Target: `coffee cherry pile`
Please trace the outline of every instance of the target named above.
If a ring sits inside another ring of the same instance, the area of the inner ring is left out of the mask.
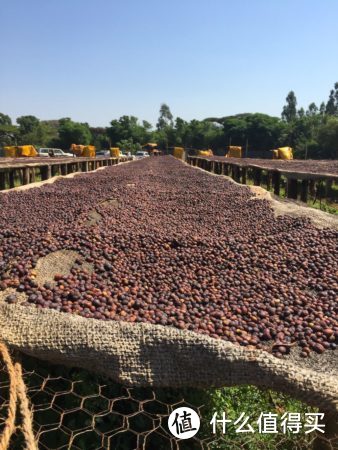
[[[338,273],[337,231],[333,229],[316,229],[307,218],[275,217],[268,201],[253,199],[250,189],[190,167],[171,157],[162,157],[145,159],[68,179],[62,179],[52,184],[19,192],[0,194],[0,291],[12,288],[5,301],[15,304],[25,294],[24,304],[75,314],[88,318],[158,324],[201,333],[241,345],[267,349],[278,356],[288,354],[292,346],[298,346],[303,356],[335,349],[338,335],[337,311]],[[42,284],[37,282],[36,265],[39,259],[59,250],[76,250],[78,257],[68,274],[55,273],[51,280]],[[95,221],[87,221],[95,212]]]
[[[206,159],[225,162],[233,163],[241,165],[241,166],[254,165],[269,169],[277,169],[289,171],[322,174],[329,174],[338,175],[338,160],[277,160],[258,158],[227,158],[220,156],[213,156],[211,157],[206,157]]]

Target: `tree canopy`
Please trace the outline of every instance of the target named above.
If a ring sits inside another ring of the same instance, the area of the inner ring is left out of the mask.
[[[37,146],[56,146],[67,150],[72,143],[81,144],[92,144],[101,149],[118,146],[125,149],[135,151],[148,142],[156,142],[160,148],[165,149],[177,146],[194,149],[202,149],[211,148],[215,154],[224,155],[227,145],[239,145],[254,152],[264,152],[280,146],[293,146],[297,158],[307,157],[312,158],[338,158],[338,139],[337,135],[338,125],[338,81],[329,92],[327,101],[322,101],[318,107],[313,101],[306,107],[297,108],[297,99],[294,91],[290,91],[286,97],[286,103],[282,109],[281,117],[275,117],[260,113],[245,113],[218,118],[210,117],[203,120],[195,120],[187,121],[180,117],[174,118],[169,106],[164,102],[160,106],[158,119],[155,128],[148,122],[131,115],[124,115],[117,119],[112,119],[109,127],[91,127],[86,123],[76,122],[68,118],[50,121],[41,121],[33,115],[20,116],[15,126],[8,115],[0,112],[0,145],[8,145],[33,144]]]

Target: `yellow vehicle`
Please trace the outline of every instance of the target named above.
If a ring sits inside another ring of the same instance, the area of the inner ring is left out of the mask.
[[[95,157],[96,155],[96,150],[95,146],[89,145],[82,145],[72,144],[70,150],[78,157]]]
[[[206,149],[208,150],[199,150],[198,152],[198,156],[213,156],[213,151],[210,149]]]
[[[95,146],[89,145],[85,146],[84,146],[82,154],[83,157],[89,157],[91,158],[96,156],[96,150]]]
[[[70,148],[70,149],[75,155],[79,157],[80,156],[82,156],[83,150],[83,148],[86,146],[82,145],[72,144]]]
[[[21,146],[8,146],[4,147],[4,156],[7,157],[13,158],[18,157],[37,157],[38,153],[33,145],[25,145]]]
[[[242,147],[240,146],[228,146],[228,151],[226,155],[224,156],[227,158],[233,157],[236,158],[242,158]]]
[[[286,160],[292,160],[293,158],[293,149],[290,147],[282,147],[272,151],[272,157],[273,159]]]
[[[159,152],[159,150],[157,148],[158,144],[156,143],[147,143],[141,146],[143,151],[146,151],[150,154],[148,155],[152,155]]]
[[[120,148],[118,147],[111,147],[110,150],[110,156],[112,157],[119,158],[120,156]]]
[[[174,157],[179,159],[183,159],[184,155],[184,148],[182,147],[174,147],[173,150],[173,155]]]

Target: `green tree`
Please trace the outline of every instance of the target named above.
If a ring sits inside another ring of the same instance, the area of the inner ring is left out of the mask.
[[[149,121],[143,120],[142,123],[142,125],[145,131],[149,133],[150,132],[151,132],[152,127],[151,123],[147,122]]]
[[[135,143],[132,138],[128,138],[130,139],[124,139],[120,141],[116,144],[121,150],[133,153],[135,153],[142,148],[140,143]]]
[[[334,115],[338,116],[338,82],[336,82],[333,89],[330,92],[329,98],[327,104],[326,102],[326,106],[325,111],[327,115],[336,116]]]
[[[103,127],[90,127],[90,131],[92,136],[92,142],[94,146],[95,146],[97,150],[106,149],[110,148],[110,139],[107,133],[107,128]]]
[[[18,129],[17,144],[22,145],[31,144],[37,147],[46,146],[53,136],[54,135],[53,131],[46,123],[42,122],[36,117],[31,115],[17,117]]]
[[[220,119],[223,124],[224,133],[223,140],[223,147],[230,145],[238,145],[244,148],[248,145],[248,150],[259,151],[265,151],[273,149],[280,143],[282,135],[286,126],[285,122],[281,121],[279,118],[259,113],[250,114],[246,113]]]
[[[164,103],[160,105],[159,118],[157,124],[157,130],[161,130],[165,129],[169,127],[173,127],[173,116],[168,105]]]
[[[334,117],[329,117],[325,124],[320,127],[318,131],[318,140],[319,146],[318,153],[315,157],[327,159],[338,159],[338,118]]]
[[[134,143],[143,144],[150,140],[151,134],[151,125],[148,121],[143,121],[142,126],[138,121],[137,117],[124,115],[117,120],[112,120],[110,123],[111,126],[107,129],[107,133],[111,141],[112,145],[115,145],[122,140],[127,140],[132,139]]]
[[[283,108],[282,114],[282,118],[288,123],[294,121],[297,117],[297,100],[295,95],[293,91],[290,91],[286,98],[287,103]]]
[[[4,146],[17,144],[16,143],[16,137],[18,133],[18,127],[17,127],[13,125],[12,124],[11,118],[7,115],[2,113],[0,113],[0,146]]]
[[[326,107],[325,111],[327,115],[331,115],[332,116],[336,114],[335,94],[335,91],[331,89],[328,101],[326,105]]]
[[[309,106],[307,111],[306,112],[306,116],[316,116],[318,113],[318,108],[314,102],[312,102]]]
[[[12,125],[12,123],[11,119],[8,115],[1,113],[0,114],[0,125],[10,125],[8,126]]]
[[[59,146],[64,149],[69,149],[72,143],[86,145],[90,144],[92,141],[92,136],[89,127],[88,123],[82,123],[74,122],[69,118],[63,118],[59,120],[59,137],[56,143]]]
[[[18,123],[19,127],[19,131],[21,135],[25,135],[34,132],[38,127],[40,122],[39,119],[34,116],[30,115],[26,115],[28,116],[22,116],[17,118],[16,122]]]

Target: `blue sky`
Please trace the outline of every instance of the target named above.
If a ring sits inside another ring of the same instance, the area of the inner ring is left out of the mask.
[[[108,0],[0,0],[0,51],[1,59],[0,82],[0,111],[14,118],[31,113],[41,119],[52,119],[67,117],[96,126],[107,126],[112,119],[127,114],[156,123],[160,104],[166,101],[174,115],[188,120],[247,112],[262,112],[279,116],[287,94],[291,89],[295,91],[299,106],[307,107],[310,102],[326,101],[330,90],[338,79],[338,1],[333,0]]]

